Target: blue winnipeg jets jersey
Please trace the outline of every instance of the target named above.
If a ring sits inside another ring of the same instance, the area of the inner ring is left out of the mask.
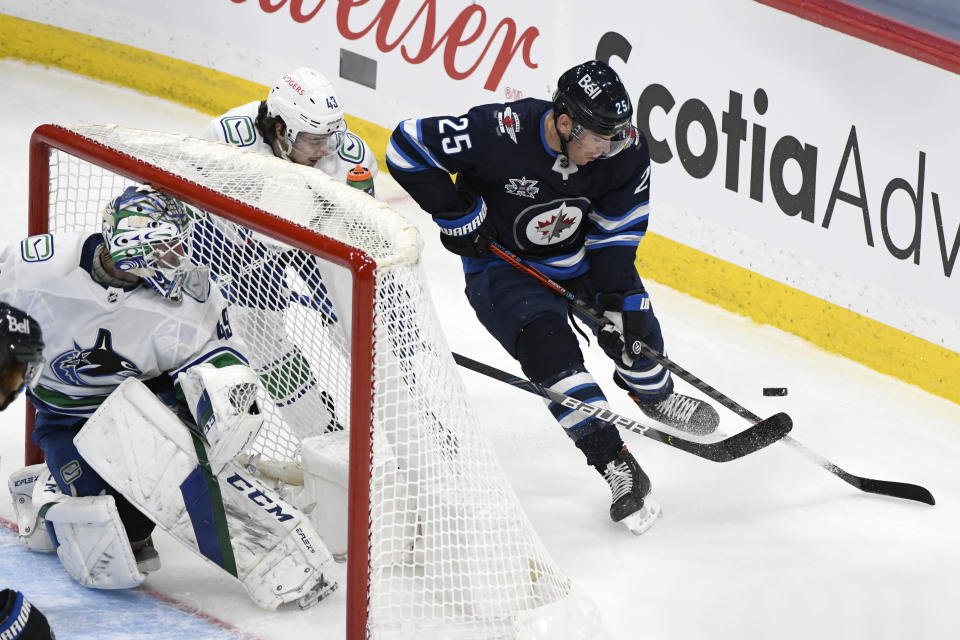
[[[602,292],[624,292],[640,285],[634,262],[636,248],[646,231],[649,211],[649,154],[645,140],[608,159],[599,159],[582,166],[561,164],[561,156],[547,145],[544,127],[552,105],[544,100],[526,99],[517,102],[476,106],[463,116],[444,116],[405,120],[393,131],[386,157],[393,176],[427,212],[440,221],[462,218],[480,206],[478,195],[487,205],[487,215],[501,243],[555,279],[573,278],[590,270],[592,280]],[[478,259],[463,258],[466,272],[477,272],[498,261],[495,257]],[[457,173],[456,186],[448,176]]]

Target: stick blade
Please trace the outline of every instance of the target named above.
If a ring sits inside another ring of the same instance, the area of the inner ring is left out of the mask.
[[[863,478],[860,482],[858,488],[866,492],[916,501],[931,505],[935,505],[935,500],[931,492],[927,489],[918,485],[907,483]]]
[[[731,437],[722,442],[723,446],[717,449],[715,456],[710,459],[719,462],[725,462],[737,459],[766,447],[780,440],[792,430],[792,420],[786,413],[780,412]]]

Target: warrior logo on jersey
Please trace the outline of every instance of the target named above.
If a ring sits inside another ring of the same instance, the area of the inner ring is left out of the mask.
[[[516,135],[520,130],[520,126],[519,117],[513,112],[509,106],[502,111],[496,112],[496,116],[498,125],[498,135],[507,135],[513,143],[517,143]]]
[[[529,180],[522,176],[520,179],[510,178],[505,186],[506,193],[519,196],[534,198],[540,189],[536,185],[538,181],[534,180]]]
[[[82,348],[74,341],[74,349],[63,353],[51,361],[51,368],[59,379],[66,384],[81,386],[98,386],[114,384],[120,384],[124,379],[141,375],[139,368],[131,361],[113,350],[111,332],[100,327],[94,347]]]
[[[585,216],[584,209],[579,201],[571,203],[560,199],[545,206],[534,207],[534,215],[526,220],[525,228],[527,240],[534,246],[542,246],[557,245],[575,236]]]

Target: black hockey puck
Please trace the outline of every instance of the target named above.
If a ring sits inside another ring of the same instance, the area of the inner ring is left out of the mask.
[[[783,387],[763,387],[763,396],[787,396],[787,388]]]

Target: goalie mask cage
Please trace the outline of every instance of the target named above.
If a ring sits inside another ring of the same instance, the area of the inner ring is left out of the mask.
[[[104,125],[42,126],[34,130],[30,152],[29,234],[100,231],[104,206],[131,184],[146,183],[192,207],[198,219],[192,226],[194,262],[204,262],[227,302],[231,326],[245,342],[250,363],[265,385],[264,424],[248,461],[279,487],[303,503],[301,442],[306,438],[325,438],[324,429],[335,422],[349,427],[346,593],[318,604],[318,611],[346,599],[345,634],[351,640],[363,638],[594,638],[603,633],[595,608],[553,563],[535,534],[466,401],[466,394],[436,316],[419,262],[420,244],[416,229],[391,208],[317,170],[220,144],[173,134]],[[28,417],[27,464],[43,460],[29,438]]]

